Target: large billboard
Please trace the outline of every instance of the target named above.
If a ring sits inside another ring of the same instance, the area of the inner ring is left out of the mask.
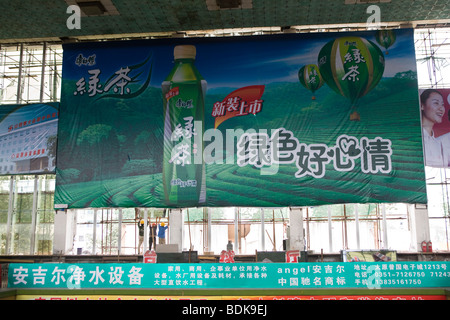
[[[426,194],[413,29],[400,29],[389,31],[377,31],[212,38],[191,38],[66,44],[64,48],[62,93],[58,137],[55,206],[60,208],[107,207],[143,207],[250,206],[265,207],[288,206],[309,206],[338,203],[395,202],[426,203]]]
[[[29,174],[55,173],[57,135],[59,103],[36,103],[34,104],[0,105],[0,175]]]

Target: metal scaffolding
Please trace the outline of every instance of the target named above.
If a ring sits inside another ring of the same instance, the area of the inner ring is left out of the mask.
[[[20,44],[5,46],[7,45],[0,46],[0,104],[21,104],[45,102],[57,102],[60,98],[60,92],[62,65],[62,46],[59,44],[42,43],[29,45]]]

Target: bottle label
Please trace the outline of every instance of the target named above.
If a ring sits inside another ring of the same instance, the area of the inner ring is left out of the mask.
[[[203,161],[197,159],[202,159],[203,147],[202,139],[195,139],[196,134],[202,135],[201,128],[196,128],[195,122],[204,123],[204,101],[202,87],[200,81],[186,83],[176,83],[172,82],[168,85],[168,92],[164,94],[165,102],[165,127],[164,148],[163,181],[164,186],[166,203],[171,205],[178,204],[182,205],[193,204],[197,204],[201,202],[205,176],[204,165]]]
[[[176,96],[179,95],[179,87],[176,87],[172,89],[171,88],[169,92],[165,94],[165,98],[166,100],[170,100],[171,98]]]

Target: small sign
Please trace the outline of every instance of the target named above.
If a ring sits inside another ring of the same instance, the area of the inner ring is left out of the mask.
[[[300,251],[298,250],[293,250],[289,251],[286,251],[286,262],[289,263],[298,263],[299,261]]]
[[[229,251],[222,250],[219,262],[222,263],[233,263],[235,262],[234,258],[235,254],[233,250],[227,250]]]
[[[155,251],[153,250],[147,250],[144,255],[144,263],[156,263],[157,259],[157,255]]]

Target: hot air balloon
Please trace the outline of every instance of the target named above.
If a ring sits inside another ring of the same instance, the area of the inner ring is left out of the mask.
[[[357,100],[366,94],[378,84],[383,75],[385,62],[383,53],[377,45],[370,41],[360,37],[352,36],[350,37],[342,37],[331,41],[324,45],[320,51],[318,57],[318,66],[322,77],[327,85],[339,94],[349,99],[352,105],[352,109],[356,109]],[[350,120],[359,120],[359,115],[355,110],[350,116]]]
[[[396,35],[394,31],[392,30],[377,30],[375,36],[375,38],[378,44],[386,49],[386,54],[388,54],[388,53],[387,49],[394,44],[394,43],[396,39]]]
[[[298,73],[298,77],[300,82],[304,87],[312,92],[313,96],[312,95],[312,100],[315,100],[314,92],[319,89],[323,84],[324,83],[318,67],[317,65],[313,64],[309,64],[304,66],[300,69]]]

